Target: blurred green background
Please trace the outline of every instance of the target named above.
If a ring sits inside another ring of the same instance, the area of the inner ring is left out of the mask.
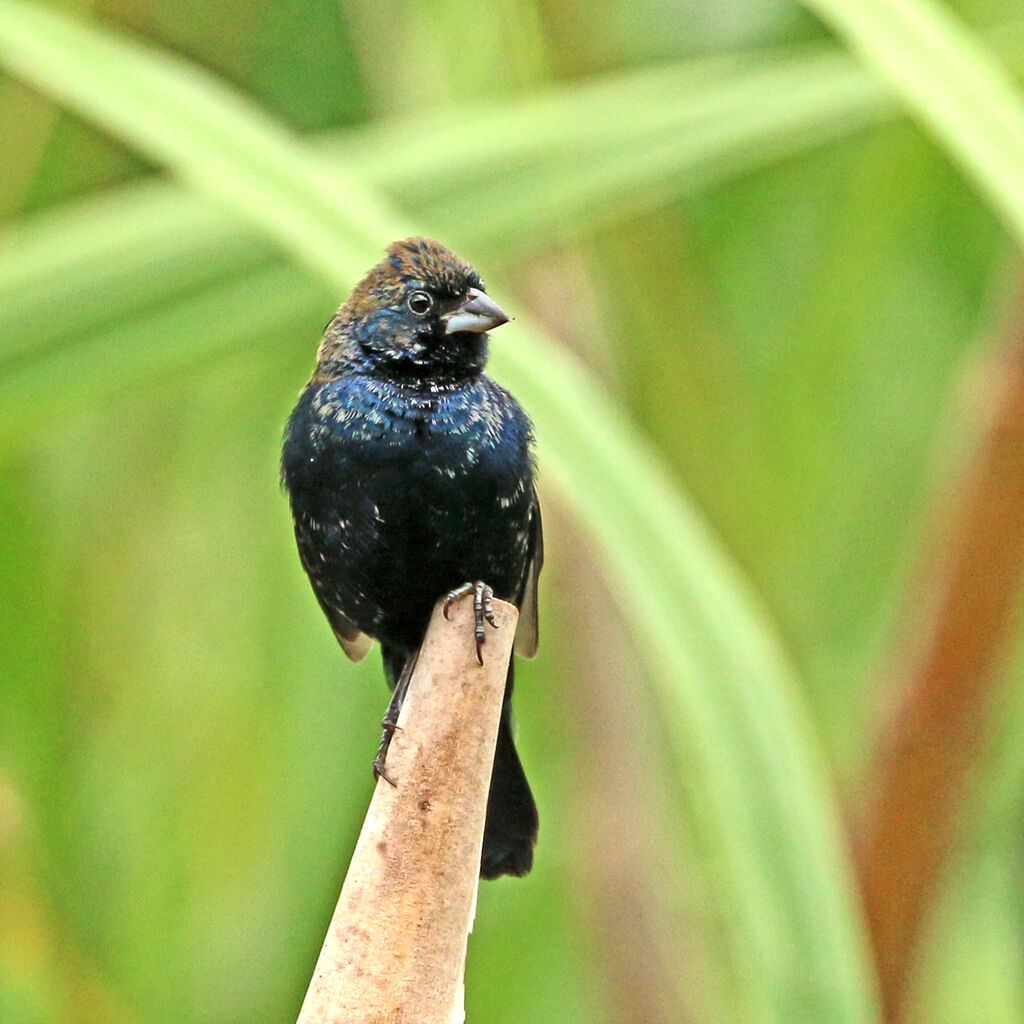
[[[475,263],[500,303],[523,318],[494,336],[495,371],[537,416],[549,559],[542,582],[542,653],[518,672],[519,744],[541,808],[541,833],[532,875],[484,885],[468,958],[470,1021],[847,1021],[875,1019],[873,981],[840,830],[859,799],[885,701],[890,652],[908,611],[908,579],[975,436],[977,365],[1007,323],[1020,269],[1011,233],[936,143],[806,10],[784,0],[531,1],[83,0],[34,9],[5,1],[0,15],[0,159],[0,1018],[5,1024],[289,1021],[296,1016],[372,787],[369,764],[387,697],[376,655],[354,668],[337,649],[299,566],[276,470],[282,424],[310,369],[322,325],[390,238],[373,236],[374,217],[437,236]],[[910,1019],[943,1024],[1024,1020],[1021,667],[1011,663],[952,869],[929,918]],[[1007,0],[947,4],[1021,72],[1019,6]],[[663,538],[677,538],[684,583],[659,640],[629,597],[676,584],[657,575]],[[189,96],[269,139],[265,195],[241,187],[264,172],[232,132],[203,132]],[[318,252],[316,206],[304,227],[302,202],[336,194],[322,230],[365,222],[343,259]],[[130,54],[102,49],[109,34],[136,40]],[[67,36],[47,28],[54,9],[73,17]]]

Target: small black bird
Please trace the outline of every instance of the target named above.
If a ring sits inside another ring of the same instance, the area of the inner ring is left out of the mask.
[[[366,655],[373,637],[380,641],[386,679],[394,691],[374,769],[386,779],[385,753],[436,600],[473,591],[478,658],[494,594],[520,607],[516,653],[532,657],[537,647],[537,579],[542,563],[542,525],[534,481],[531,422],[515,399],[486,375],[487,331],[509,321],[471,266],[436,241],[414,237],[388,246],[386,258],[368,273],[328,325],[312,376],[287,423],[281,473],[289,494],[300,556],[317,598],[345,652],[355,661]],[[537,810],[513,742],[510,705],[514,673],[510,663],[490,786],[480,876],[523,875],[530,869],[537,830]]]

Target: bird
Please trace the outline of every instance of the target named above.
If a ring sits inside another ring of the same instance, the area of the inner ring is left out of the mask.
[[[414,236],[388,245],[383,260],[370,269],[327,325],[312,374],[286,424],[280,474],[289,499],[299,556],[315,595],[342,649],[353,661],[363,658],[375,640],[380,642],[385,678],[393,692],[373,770],[388,782],[386,752],[434,605],[443,597],[445,609],[462,594],[473,593],[475,650],[481,661],[495,596],[519,607],[514,649],[521,656],[534,657],[538,644],[537,581],[543,562],[543,532],[537,491],[533,423],[514,397],[484,372],[488,354],[488,332],[510,321],[471,265],[436,240]],[[515,669],[509,664],[489,791],[480,868],[481,877],[522,876],[531,869],[538,826],[536,806],[514,743],[511,702]]]

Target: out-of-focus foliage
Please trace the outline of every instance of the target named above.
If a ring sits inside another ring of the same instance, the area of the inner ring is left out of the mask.
[[[854,800],[876,713],[874,681],[935,486],[948,479],[964,449],[957,397],[980,341],[1000,327],[1011,250],[1004,230],[939,151],[899,115],[895,100],[795,7],[773,1],[705,5],[595,4],[584,21],[564,3],[192,3],[65,4],[205,65],[250,98],[232,121],[233,97],[211,95],[207,135],[189,72],[150,54],[137,66],[69,37],[40,32],[51,56],[28,71],[9,47],[32,27],[4,2],[8,60],[131,143],[128,148],[12,79],[0,79],[0,327],[0,637],[0,1020],[271,1021],[294,1016],[370,790],[368,763],[384,698],[377,665],[344,663],[306,590],[275,481],[279,428],[310,363],[319,327],[391,226],[437,233],[471,257],[495,290],[581,357],[562,357],[525,323],[494,339],[496,370],[535,412],[555,521],[545,582],[545,655],[520,673],[521,746],[542,806],[541,846],[531,878],[485,886],[470,953],[468,1008],[472,1020],[629,1020],[628,949],[661,966],[662,1004],[631,1019],[798,1020],[870,1020],[872,999],[826,766],[837,793]],[[918,999],[923,1020],[1019,1020],[1019,986],[1010,970],[972,971],[962,949],[965,932],[992,964],[1012,964],[1019,942],[1019,701],[1009,700],[956,878],[934,919]],[[589,708],[612,702],[624,737],[623,774],[639,763],[635,792],[590,802],[578,794],[596,759]],[[578,563],[595,558],[633,629],[589,612]],[[959,9],[1011,56],[1013,6],[992,1]],[[750,580],[745,585],[691,516],[670,475],[687,487]],[[616,832],[638,834],[649,848],[615,874]],[[174,167],[198,192],[164,180],[138,156]],[[607,925],[626,895],[640,913]],[[501,351],[517,329],[528,357]],[[164,91],[165,74],[182,74],[180,97]],[[338,275],[337,289],[302,266]],[[593,389],[596,372],[619,407]]]

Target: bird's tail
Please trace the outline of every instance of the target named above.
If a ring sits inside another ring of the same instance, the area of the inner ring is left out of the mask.
[[[514,745],[509,697],[511,693],[511,666],[510,677],[500,721],[486,814],[480,873],[482,878],[491,879],[506,874],[520,877],[531,869],[538,828],[537,810],[521,763]]]

